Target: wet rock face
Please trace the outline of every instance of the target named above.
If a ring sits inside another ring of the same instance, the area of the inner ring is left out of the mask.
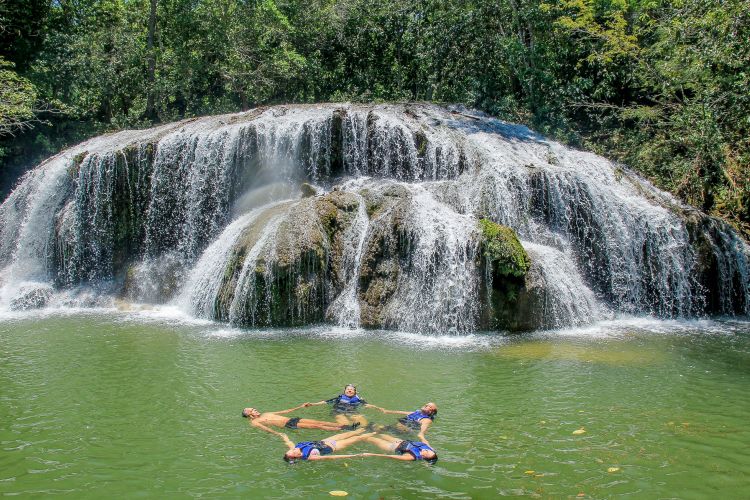
[[[478,222],[481,229],[481,260],[478,267],[482,269],[484,280],[482,299],[483,304],[481,322],[481,328],[488,330],[523,330],[533,323],[533,310],[528,307],[531,302],[529,298],[535,294],[533,285],[528,287],[526,278],[531,266],[530,258],[518,239],[516,233],[510,228],[493,222],[487,219],[483,219]]]
[[[323,321],[328,304],[343,286],[337,278],[341,259],[341,234],[351,222],[353,212],[358,205],[353,194],[333,192],[326,195],[309,198],[270,210],[246,229],[233,249],[226,268],[216,303],[216,319],[247,326],[295,326]]]
[[[686,225],[696,257],[692,272],[695,277],[697,293],[704,297],[703,309],[710,314],[730,314],[747,309],[749,298],[745,292],[745,279],[743,275],[746,271],[730,256],[744,244],[736,233],[724,221],[703,215],[697,211],[687,211],[685,215]]]
[[[380,192],[367,191],[363,192],[371,222],[371,229],[365,241],[358,286],[361,309],[361,326],[372,328],[385,327],[383,314],[385,308],[395,292],[403,266],[408,258],[408,243],[404,222],[409,203],[408,191],[396,184]]]

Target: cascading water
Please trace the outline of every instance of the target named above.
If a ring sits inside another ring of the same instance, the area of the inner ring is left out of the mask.
[[[243,325],[293,325],[329,321],[348,327],[380,327],[422,332],[466,333],[479,329],[530,329],[584,324],[623,313],[669,317],[708,314],[747,314],[750,309],[749,247],[728,225],[685,206],[618,165],[589,153],[572,150],[519,127],[469,111],[426,105],[319,105],[264,108],[238,114],[188,120],[144,131],[127,131],[97,138],[57,155],[26,175],[0,208],[0,307],[22,309],[48,305],[56,295],[85,288],[135,301],[172,302],[195,316]]]
[[[369,219],[366,209],[366,202],[363,197],[357,196],[358,206],[355,220],[343,236],[345,246],[342,252],[342,274],[341,281],[346,283],[343,291],[339,294],[328,309],[327,316],[332,317],[339,326],[350,328],[358,328],[360,324],[360,307],[357,291],[363,250],[369,227]]]

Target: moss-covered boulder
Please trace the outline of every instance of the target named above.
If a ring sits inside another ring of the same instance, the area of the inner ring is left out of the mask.
[[[482,273],[484,284],[480,295],[482,303],[480,323],[482,329],[497,330],[513,330],[524,329],[524,321],[519,315],[519,299],[525,291],[525,278],[531,266],[531,262],[527,253],[521,244],[516,234],[511,228],[493,222],[483,218],[478,222],[481,230],[480,259],[478,266]]]

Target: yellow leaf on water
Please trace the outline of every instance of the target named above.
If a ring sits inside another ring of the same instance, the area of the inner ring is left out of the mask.
[[[528,470],[524,472],[524,474],[531,475],[535,473],[535,471],[533,470]]]
[[[573,435],[581,435],[587,432],[585,430],[583,427],[572,432]]]
[[[334,490],[329,492],[329,494],[332,496],[348,496],[348,492],[341,490]]]
[[[609,467],[607,470],[608,473],[612,473],[617,472],[621,469],[618,467]]]
[[[344,467],[348,467],[349,466],[348,463],[344,463]]]
[[[544,477],[544,474],[535,474],[534,476],[535,478],[539,478]]]

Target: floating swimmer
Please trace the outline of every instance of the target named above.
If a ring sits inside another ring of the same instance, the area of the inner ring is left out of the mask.
[[[374,435],[375,433],[363,434],[365,429],[360,429],[354,431],[338,434],[319,441],[307,441],[294,444],[284,433],[277,433],[282,438],[289,449],[283,456],[284,460],[290,463],[293,463],[298,460],[315,460],[353,458],[362,455],[335,455],[334,452],[339,451],[357,442],[362,441]]]
[[[401,418],[395,426],[388,426],[383,428],[392,431],[404,433],[412,431],[418,432],[418,437],[422,442],[426,442],[425,434],[433,422],[438,410],[437,405],[433,402],[428,402],[419,409],[413,412],[391,410],[387,410],[376,406],[372,406],[386,414],[392,414],[407,415]]]
[[[305,403],[304,406],[316,406],[326,404],[332,405],[332,412],[334,413],[336,421],[342,424],[350,424],[354,421],[359,421],[362,425],[366,425],[367,421],[359,412],[360,408],[379,408],[366,402],[363,398],[359,397],[356,386],[352,384],[347,384],[343,393],[333,398],[313,403]]]
[[[366,441],[375,445],[385,451],[395,452],[395,454],[364,453],[360,456],[370,456],[390,458],[395,460],[412,461],[423,460],[428,463],[433,464],[437,462],[438,456],[434,449],[426,442],[404,440],[385,434],[380,434],[379,437],[371,436],[365,438]]]
[[[335,422],[330,422],[307,419],[296,417],[292,418],[281,416],[304,407],[304,404],[287,410],[272,412],[268,412],[262,413],[258,410],[251,407],[243,409],[242,416],[248,418],[253,426],[274,434],[279,434],[278,432],[271,429],[267,426],[284,427],[290,429],[317,429],[329,431],[351,430],[357,427],[359,423],[351,425],[345,425]]]

